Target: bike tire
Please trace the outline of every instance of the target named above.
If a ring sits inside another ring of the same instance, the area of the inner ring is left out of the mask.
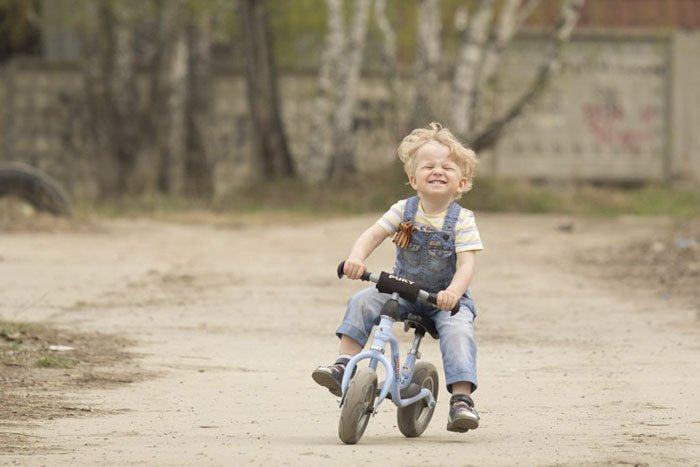
[[[57,216],[71,216],[71,205],[67,194],[57,181],[44,172],[26,164],[18,162],[6,162],[0,161],[0,197],[6,195],[13,195],[29,203],[37,210],[48,212]]]
[[[429,407],[426,400],[422,399],[410,405],[397,410],[397,422],[399,429],[403,435],[410,438],[420,436],[428,426],[432,418],[436,405]],[[436,402],[437,402],[439,387],[439,379],[437,369],[433,364],[426,362],[418,362],[411,379],[411,383],[415,383],[422,388],[426,388],[431,391]]]
[[[358,368],[356,373],[349,384],[341,412],[338,431],[340,439],[346,444],[356,444],[362,437],[369,422],[377,391],[377,377],[376,372],[368,368]]]

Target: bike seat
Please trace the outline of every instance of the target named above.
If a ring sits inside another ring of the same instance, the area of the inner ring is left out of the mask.
[[[432,319],[425,317],[421,315],[410,313],[404,320],[404,331],[407,332],[410,328],[414,328],[418,332],[427,333],[436,340],[439,339],[439,334]]]

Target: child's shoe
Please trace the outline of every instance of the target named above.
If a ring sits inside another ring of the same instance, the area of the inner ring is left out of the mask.
[[[312,372],[312,377],[315,382],[320,385],[327,388],[334,395],[340,397],[342,396],[341,385],[344,372],[349,359],[341,358],[336,361],[333,365],[325,366],[320,366]]]
[[[461,433],[478,428],[480,418],[474,407],[474,403],[470,396],[461,394],[454,394],[450,400],[450,408],[447,426],[447,430]]]

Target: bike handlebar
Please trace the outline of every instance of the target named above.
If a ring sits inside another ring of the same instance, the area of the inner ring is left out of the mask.
[[[425,301],[437,306],[437,294],[431,293],[420,288],[420,285],[412,281],[382,271],[380,274],[371,273],[365,270],[360,279],[364,281],[370,281],[375,283],[378,290],[385,293],[398,293],[403,298],[413,303],[418,299]],[[337,274],[340,279],[344,276],[344,268],[345,260],[338,265]],[[459,300],[450,312],[452,316],[459,312],[460,308]]]

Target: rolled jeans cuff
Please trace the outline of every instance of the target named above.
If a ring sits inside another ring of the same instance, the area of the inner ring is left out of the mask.
[[[357,342],[363,347],[364,347],[369,337],[364,331],[357,328],[347,323],[343,322],[336,331],[336,334],[340,339],[343,334],[353,339]]]

